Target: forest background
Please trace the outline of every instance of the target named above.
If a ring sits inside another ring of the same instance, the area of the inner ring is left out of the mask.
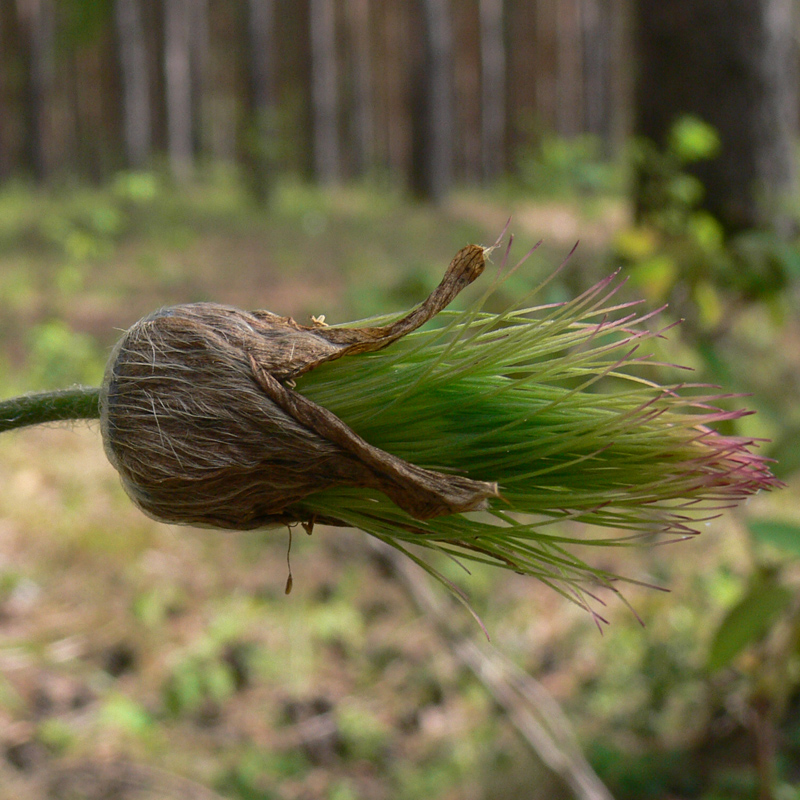
[[[659,356],[695,368],[697,378],[744,394],[758,414],[732,423],[726,432],[759,437],[788,488],[710,523],[699,538],[667,548],[588,552],[602,565],[671,588],[670,595],[634,587],[625,592],[645,627],[622,604],[607,609],[611,624],[600,637],[587,614],[528,578],[442,567],[464,589],[492,635],[493,651],[467,614],[437,611],[419,575],[405,573],[356,532],[320,529],[294,546],[294,593],[285,598],[286,536],[276,531],[245,535],[180,529],[152,523],[131,506],[103,455],[97,428],[27,430],[0,439],[0,797],[433,798],[800,798],[800,628],[798,488],[800,411],[796,154],[798,127],[797,6],[792,0],[463,0],[0,0],[0,371],[4,394],[98,381],[118,331],[160,305],[205,299],[339,321],[407,308],[434,286],[453,253],[468,241],[492,243],[511,215],[520,255],[541,237],[546,244],[497,296],[500,305],[541,282],[580,238],[582,244],[543,300],[568,298],[620,266],[628,278],[624,297],[643,297],[667,322],[681,318]]]

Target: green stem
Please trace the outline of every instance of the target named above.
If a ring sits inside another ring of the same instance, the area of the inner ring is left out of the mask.
[[[84,419],[98,419],[100,415],[99,401],[100,387],[76,387],[70,389],[33,393],[0,401],[0,432],[31,425],[60,421]]]

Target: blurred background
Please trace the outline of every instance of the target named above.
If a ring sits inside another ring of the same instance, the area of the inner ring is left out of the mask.
[[[24,430],[0,437],[0,798],[186,798],[379,800],[531,798],[651,798],[655,800],[800,798],[800,476],[800,374],[797,2],[793,0],[244,0],[0,0],[0,373],[3,395],[99,381],[118,332],[162,304],[208,300],[337,322],[406,309],[434,287],[455,251],[468,242],[492,243],[511,215],[519,257],[541,237],[545,245],[492,299],[500,309],[548,276],[579,238],[581,246],[541,301],[565,300],[621,266],[628,280],[622,296],[668,306],[655,325],[682,319],[657,352],[660,359],[694,367],[693,380],[721,385],[759,413],[730,423],[724,432],[758,437],[787,487],[703,526],[703,536],[665,548],[585,551],[592,562],[672,592],[628,586],[625,596],[644,623],[619,601],[604,610],[611,623],[600,636],[588,614],[533,580],[476,567],[470,577],[451,564],[437,565],[465,591],[493,638],[490,648],[472,618],[354,531],[322,529],[294,538],[294,593],[285,597],[287,535],[281,530],[242,534],[182,529],[149,521],[129,503],[104,457],[97,425]]]

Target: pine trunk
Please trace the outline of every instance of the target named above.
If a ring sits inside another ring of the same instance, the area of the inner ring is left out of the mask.
[[[580,0],[561,0],[556,6],[556,55],[557,59],[556,96],[556,128],[559,135],[572,138],[583,131],[583,79],[581,11]]]
[[[335,6],[333,0],[310,0],[311,83],[315,177],[321,184],[335,183],[341,175],[340,146],[338,128],[338,73],[336,51],[336,29]]]
[[[352,55],[352,122],[353,160],[356,173],[360,176],[367,174],[373,165],[374,155],[373,93],[372,86],[372,62],[370,50],[370,17],[368,0],[347,0],[346,8]]]
[[[378,112],[375,119],[378,128],[381,165],[386,167],[390,175],[404,178],[412,173],[411,166],[414,129],[414,122],[410,107],[412,67],[414,60],[413,48],[408,47],[411,25],[410,7],[399,0],[389,0],[381,6],[377,6],[375,12],[379,17],[379,46],[380,60],[376,65],[376,93],[378,101]]]
[[[424,57],[417,66],[414,90],[414,111],[415,123],[412,174],[414,189],[419,196],[435,201],[442,200],[451,187],[453,176],[455,126],[454,122],[453,39],[449,5],[447,0],[420,0],[422,15],[422,36]]]
[[[209,0],[190,0],[189,8],[191,96],[192,104],[192,124],[193,128],[192,139],[195,152],[201,157],[211,155],[212,149],[210,95],[210,55]]]
[[[612,14],[610,0],[581,0],[581,22],[583,46],[583,67],[584,125],[585,131],[601,138],[609,150],[610,141],[610,111],[612,107],[610,59],[611,55],[610,46],[612,39]]]
[[[24,34],[27,59],[27,81],[25,103],[26,121],[26,158],[28,167],[37,181],[44,181],[51,169],[48,154],[49,105],[52,93],[54,75],[53,52],[54,26],[54,9],[50,0],[18,0],[18,10]]]
[[[246,171],[246,180],[255,199],[263,205],[269,201],[274,180],[275,162],[274,156],[276,113],[274,96],[275,88],[274,62],[275,24],[275,0],[248,0],[247,28],[248,32],[247,69],[249,111],[244,138],[242,155]]]
[[[506,57],[504,37],[504,17],[503,0],[480,0],[481,84],[481,128],[482,174],[485,181],[495,180],[504,170],[504,156],[506,129],[506,79]]]
[[[190,176],[193,160],[192,131],[192,100],[190,20],[189,0],[165,0],[164,5],[165,90],[166,98],[168,152],[172,174],[179,181],[186,181]]]
[[[9,9],[4,5],[0,4],[0,181],[6,178],[11,174],[13,167],[13,158],[11,154],[11,138],[9,134],[9,121],[11,117],[11,89],[9,85],[8,76],[11,67],[12,59],[9,53],[8,43],[10,39],[8,35],[8,22],[7,18]]]
[[[126,159],[129,166],[141,169],[148,163],[151,152],[151,118],[149,76],[149,63],[139,0],[115,0],[115,19],[122,86],[123,128]]]

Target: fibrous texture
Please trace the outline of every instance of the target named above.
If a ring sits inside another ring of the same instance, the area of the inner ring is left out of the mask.
[[[292,389],[293,379],[325,362],[385,347],[431,318],[484,269],[483,247],[471,246],[459,252],[437,290],[416,310],[393,325],[353,329],[303,326],[267,311],[248,312],[209,302],[166,308],[136,323],[124,336],[111,359],[101,399],[101,422],[106,450],[130,495],[144,511],[161,520],[234,529],[248,529],[279,522],[309,522],[310,518],[294,509],[295,504],[310,494],[331,487],[345,486],[379,490],[417,520],[483,508],[497,492],[496,484],[428,471],[370,445],[330,412]]]

